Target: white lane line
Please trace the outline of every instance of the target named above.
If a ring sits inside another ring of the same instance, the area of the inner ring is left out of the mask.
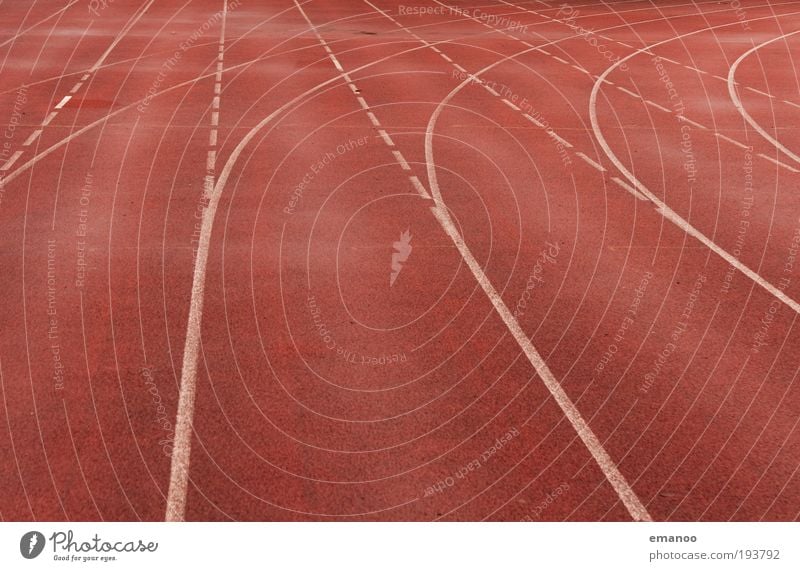
[[[398,150],[393,150],[392,152],[395,158],[400,165],[402,169],[410,172],[411,168],[402,154]]]
[[[358,89],[355,84],[351,83],[348,83],[348,85],[353,93],[358,93],[359,90]]]
[[[219,109],[220,105],[220,98],[219,96],[215,96],[212,101],[212,109],[217,110]]]
[[[709,72],[694,67],[689,65],[684,65],[684,67],[688,69],[696,72],[702,74],[709,74]]]
[[[543,128],[546,126],[540,122],[536,119],[530,115],[524,112],[523,116],[531,122],[538,126],[538,127]]]
[[[467,73],[467,70],[460,65],[456,63],[453,63],[453,66],[457,69],[463,73]]]
[[[746,150],[750,148],[737,141],[720,133],[714,133],[716,137],[717,137],[726,141],[744,150]]]
[[[432,198],[419,180],[417,176],[413,175],[409,177],[409,178],[413,185],[417,191],[423,198],[428,199]]]
[[[446,54],[442,52],[440,52],[440,56],[444,59],[450,63],[453,63],[453,60]]]
[[[488,92],[494,96],[498,97],[501,95],[500,94],[487,84],[484,83],[483,86]]]
[[[41,135],[42,131],[41,129],[37,129],[29,136],[23,144],[23,146],[28,146],[30,145]]]
[[[14,153],[2,167],[0,167],[0,171],[6,171],[10,169],[17,160],[23,153],[23,151],[19,150]]]
[[[598,80],[591,91],[589,105],[589,114],[593,132],[598,143],[609,159],[637,190],[649,198],[657,207],[656,211],[668,220],[699,241],[732,266],[767,292],[781,301],[796,313],[800,314],[800,304],[788,296],[780,289],[773,285],[714,242],[669,207],[641,183],[631,171],[627,169],[613,151],[604,136],[600,127],[597,111],[597,102],[602,83]],[[657,42],[649,47],[654,47],[713,29],[729,27],[734,24],[723,24],[689,32]],[[638,51],[622,58],[607,68],[600,77],[605,78],[620,65],[642,52]],[[749,20],[754,21],[766,19],[766,17]],[[729,82],[729,90],[733,90],[733,86]],[[734,78],[730,71],[729,77]]]
[[[683,115],[679,115],[679,120],[683,121],[692,125],[700,129],[704,129],[707,130],[707,127],[690,119],[689,119]]]
[[[344,70],[338,60],[335,56],[331,54],[330,56],[329,56],[337,70],[342,73]]]
[[[91,74],[87,73],[82,76],[81,81],[84,82],[91,76],[89,75]]]
[[[546,55],[551,56],[552,54],[546,50],[540,47],[538,48],[534,48],[538,51]]]
[[[601,172],[605,172],[606,170],[604,167],[590,158],[585,154],[577,150],[575,154],[581,158],[590,165]]]
[[[660,110],[664,112],[671,113],[671,110],[658,104],[654,102],[649,100],[645,100],[645,103]]]
[[[501,101],[512,109],[516,111],[521,111],[520,107],[519,107],[507,99],[503,98],[502,97]]]
[[[570,148],[574,147],[573,146],[572,144],[561,137],[552,130],[549,133],[550,136],[555,139],[559,142],[564,146]]]
[[[580,72],[591,75],[587,70],[581,67],[574,64],[571,64],[571,66]]]
[[[713,78],[723,81],[727,81],[727,79],[723,77],[716,75],[712,75]]]
[[[438,205],[430,209],[444,230],[451,238],[479,284],[544,384],[606,477],[633,518],[639,521],[653,521],[649,514],[597,437],[586,422],[575,405],[566,393],[502,299],[484,272],[450,218],[435,182],[435,165],[430,144],[432,140],[432,123],[429,123],[426,139],[426,150],[429,176],[434,200]],[[437,112],[434,112],[433,122]]]
[[[70,94],[74,94],[81,88],[83,84],[82,82],[77,82],[70,91]]]
[[[644,201],[648,201],[648,198],[626,183],[620,179],[613,176],[611,180],[638,199]]]
[[[71,95],[67,95],[62,98],[62,99],[54,108],[58,110],[62,109],[66,103],[68,103],[72,96]]]
[[[48,115],[42,123],[42,126],[46,126],[56,117],[58,113],[57,111],[53,111]]]
[[[673,64],[678,65],[682,65],[681,63],[674,60],[670,58],[663,56],[659,56],[661,60],[667,61]]]
[[[563,59],[558,56],[554,55],[552,55],[553,58],[561,63],[566,65],[570,65],[569,62]]]
[[[150,0],[146,5],[141,8],[137,16],[129,21],[117,36],[114,41],[101,56],[89,70],[89,73],[93,73],[101,66],[104,61],[117,45],[124,37],[128,32],[141,18],[153,3],[156,0]]]
[[[760,44],[754,46],[745,52],[730,66],[727,79],[729,95],[734,105],[742,117],[765,139],[771,143],[780,151],[797,163],[800,163],[800,157],[789,149],[759,125],[750,115],[745,109],[740,99],[734,84],[736,71],[741,62],[757,50],[776,41],[783,40],[800,32],[800,30],[792,32],[775,37]]]
[[[379,121],[375,115],[371,111],[367,111],[366,113],[372,124],[376,127],[380,127],[381,125]]]
[[[174,428],[169,487],[165,512],[165,521],[181,521],[185,519],[195,405],[197,366],[200,341],[205,282],[205,273],[216,204],[219,198],[214,192],[216,157],[217,128],[219,119],[219,111],[213,111],[211,117],[212,124],[207,159],[207,171],[204,177],[203,198],[209,201],[202,213],[202,221],[195,260],[189,311],[181,372],[178,406]],[[228,0],[223,0],[222,18],[219,43],[220,60],[223,52],[228,8]],[[219,109],[219,90],[215,89],[214,108]],[[219,71],[216,78],[217,85],[222,80]],[[219,61],[218,70],[223,64]]]
[[[214,89],[214,93],[217,95],[219,95],[221,90],[221,86],[220,83],[215,81]]]
[[[749,86],[745,88],[757,94],[771,98],[775,98],[775,96],[771,94],[759,90]]]
[[[619,90],[635,98],[640,99],[642,97],[638,94],[629,90],[622,86],[616,86],[618,90]]]
[[[369,106],[364,98],[360,96],[357,96],[356,98],[361,107],[365,110],[369,110]]]
[[[792,172],[796,173],[800,171],[765,154],[761,153],[757,155],[771,162]]]
[[[378,132],[379,134],[387,145],[391,147],[395,146],[394,142],[393,141],[386,131],[382,129],[379,129]]]
[[[800,109],[800,104],[798,104],[789,100],[781,100],[785,103],[789,105],[797,108]]]

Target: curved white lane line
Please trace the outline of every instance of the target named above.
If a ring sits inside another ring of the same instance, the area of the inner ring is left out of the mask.
[[[794,153],[782,144],[759,125],[744,108],[736,90],[735,74],[739,64],[751,54],[759,49],[776,41],[781,40],[794,35],[800,33],[800,29],[774,38],[755,46],[741,55],[731,66],[727,78],[728,92],[734,105],[745,120],[764,138],[776,147],[776,148],[796,162],[800,164],[800,157]]]
[[[597,116],[597,96],[607,76],[619,66],[630,59],[655,47],[675,41],[686,37],[716,29],[739,25],[738,21],[688,32],[641,48],[621,59],[609,67],[599,76],[594,85],[590,96],[589,107],[590,120],[594,134],[600,146],[609,159],[640,193],[644,195],[657,206],[657,210],[662,216],[705,245],[728,263],[790,308],[796,313],[800,314],[800,304],[788,296],[781,290],[752,270],[705,235],[669,207],[639,181],[622,163],[612,150],[604,137],[600,128]],[[749,22],[775,18],[773,15],[746,20]],[[796,15],[800,12],[793,12],[782,16]]]

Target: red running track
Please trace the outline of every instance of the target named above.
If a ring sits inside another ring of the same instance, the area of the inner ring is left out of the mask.
[[[4,520],[796,520],[800,518],[800,390],[798,386],[800,287],[800,148],[798,3],[774,0],[645,2],[443,1],[200,0],[170,3],[118,0],[111,2],[14,2],[0,5],[0,121],[4,130],[0,160],[1,317],[0,344],[0,516]]]

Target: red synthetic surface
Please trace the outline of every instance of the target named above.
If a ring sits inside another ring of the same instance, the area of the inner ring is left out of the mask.
[[[115,0],[110,2],[3,2],[0,6],[0,177],[0,517],[4,520],[162,520],[165,514],[200,221],[207,215],[204,180],[230,169],[215,212],[206,270],[185,519],[189,520],[628,520],[632,516],[503,320],[410,176],[441,201],[486,276],[653,520],[797,520],[800,516],[800,403],[797,305],[800,276],[800,160],[800,66],[800,4],[776,0],[619,2],[445,1],[199,0],[155,3]],[[394,245],[408,229],[411,249],[392,283]],[[636,197],[620,185],[635,186],[620,165],[652,194]],[[719,252],[732,254],[757,277],[734,270]],[[746,121],[729,93],[730,82],[746,112],[768,137]],[[687,223],[707,237],[713,248],[685,231]],[[766,282],[784,291],[787,303],[763,287]],[[562,148],[536,121],[572,145]]]

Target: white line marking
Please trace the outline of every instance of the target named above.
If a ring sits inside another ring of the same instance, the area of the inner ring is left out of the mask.
[[[394,142],[393,141],[385,130],[379,128],[378,132],[384,141],[388,146],[395,146]]]
[[[611,181],[613,181],[632,195],[639,200],[648,201],[648,198],[644,195],[640,193],[634,188],[624,182],[620,179],[616,177],[612,177]]]
[[[23,153],[23,151],[19,150],[14,153],[2,167],[0,167],[0,171],[6,171],[10,169],[17,160]]]
[[[580,151],[576,151],[576,155],[582,158],[583,160],[596,169],[604,173],[606,170],[603,166],[599,164]]]
[[[591,74],[587,70],[581,67],[574,64],[571,64],[571,66],[580,72],[587,74]]]
[[[63,97],[61,101],[55,106],[55,109],[62,109],[66,103],[68,103],[72,96],[68,95]]]
[[[760,126],[750,115],[745,109],[739,97],[734,84],[736,71],[740,63],[751,54],[762,47],[796,34],[800,32],[799,30],[775,37],[751,48],[745,52],[733,63],[729,69],[727,81],[729,95],[734,105],[745,120],[764,138],[771,143],[780,151],[797,163],[800,163],[800,157],[781,143]]]
[[[335,56],[331,55],[330,58],[333,62],[334,65],[339,72],[343,72],[344,70],[338,60]]]
[[[636,93],[629,90],[622,86],[616,86],[618,90],[619,90],[629,95],[638,99],[641,99],[641,96]]]
[[[209,138],[209,146],[213,146],[212,147],[217,145],[218,132],[215,128],[210,131]]]
[[[46,118],[41,125],[45,126],[49,125],[50,122],[56,117],[58,113],[57,111],[52,111]]]
[[[696,72],[702,74],[708,74],[709,72],[694,67],[689,65],[684,65],[684,67],[688,69]]]
[[[556,131],[550,131],[549,134],[550,136],[558,141],[564,146],[570,148],[574,147],[573,146],[572,144],[561,137],[554,132]]]
[[[563,59],[558,56],[554,55],[552,55],[553,59],[554,59],[566,65],[570,65],[569,62]]]
[[[81,82],[77,82],[70,91],[71,94],[73,94],[77,92],[81,87],[84,84]]]
[[[546,55],[551,56],[552,54],[546,50],[542,48],[538,47],[540,48],[534,48],[538,51]]]
[[[671,110],[658,104],[654,102],[649,100],[645,100],[645,103],[658,109],[664,112],[671,113]]]
[[[661,59],[669,62],[676,65],[682,65],[681,63],[674,60],[670,58],[663,56],[659,56],[660,58]]]
[[[765,154],[760,153],[757,155],[777,165],[796,173],[800,172],[792,167],[773,158]]]
[[[716,75],[712,75],[712,77],[722,81],[727,81],[727,79],[723,77]]]
[[[737,146],[744,150],[746,150],[750,148],[737,141],[720,133],[714,133],[716,137],[717,137]]]
[[[165,521],[183,521],[185,518],[194,416],[198,354],[200,341],[205,282],[205,275],[212,227],[219,196],[214,191],[214,177],[209,174],[205,176],[204,193],[209,202],[203,212],[202,221],[195,259],[189,312],[183,356],[177,414],[174,427],[169,486],[165,514]],[[224,0],[219,43],[221,52],[224,45],[228,5],[228,1]],[[207,163],[208,170],[214,171],[217,151],[213,150],[208,152]],[[212,113],[212,132],[216,133],[219,112]],[[223,170],[223,176],[227,178],[229,170]],[[241,141],[234,152],[240,151]]]
[[[749,86],[745,88],[757,94],[771,98],[775,98],[775,96],[771,94],[764,92]]]
[[[417,191],[423,198],[428,199],[432,198],[419,180],[417,176],[410,176],[409,178]]]
[[[357,96],[356,98],[361,107],[365,110],[369,110],[369,106],[364,98],[360,96]]]
[[[458,64],[457,63],[453,63],[453,66],[457,69],[463,73],[467,73],[467,70]]]
[[[679,115],[679,119],[696,127],[700,129],[707,129],[707,127],[690,119],[683,115]]]
[[[217,95],[219,95],[221,90],[221,85],[219,82],[215,82],[214,89],[214,93]]]
[[[81,81],[84,82],[90,77],[90,75],[89,73],[82,75]]]
[[[500,96],[500,94],[487,84],[483,84],[484,88],[491,94],[498,97]]]
[[[218,110],[220,106],[220,98],[219,96],[215,96],[212,101],[212,108],[216,110]]]
[[[395,157],[395,158],[402,168],[402,169],[410,172],[411,168],[402,154],[396,150],[391,151]]]
[[[524,112],[523,116],[530,121],[536,125],[541,128],[545,128],[545,125],[541,123],[536,119],[530,115]]]
[[[798,104],[789,100],[782,100],[784,103],[789,104],[789,105],[800,109],[800,104]]]
[[[23,146],[28,146],[30,145],[41,135],[42,131],[41,129],[38,129],[32,133],[26,140],[23,144]]]
[[[440,52],[441,57],[447,61],[451,63],[453,63],[453,60],[446,54],[442,52]]]
[[[500,100],[512,109],[516,111],[521,111],[521,109],[513,103],[506,99],[504,98]]]
[[[366,113],[372,123],[375,127],[380,127],[381,125],[379,121],[375,115],[371,111],[367,111]]]

